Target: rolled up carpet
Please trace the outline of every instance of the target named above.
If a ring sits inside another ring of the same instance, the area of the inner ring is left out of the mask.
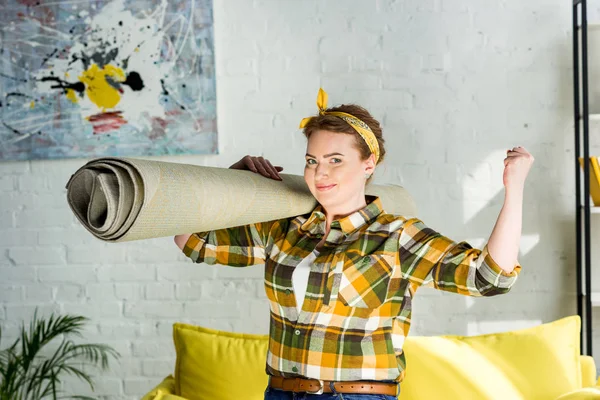
[[[92,160],[76,171],[66,184],[68,204],[78,219],[88,231],[101,240],[112,242],[122,242],[214,230],[296,216],[312,211],[318,203],[300,175],[279,174],[283,180],[278,181],[250,171],[130,158],[107,157]],[[405,189],[397,185],[371,185],[366,186],[366,194],[379,196],[386,212],[398,215],[413,216],[417,213],[414,201]]]

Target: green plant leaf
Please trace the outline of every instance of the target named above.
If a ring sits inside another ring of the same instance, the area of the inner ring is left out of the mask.
[[[72,375],[86,382],[94,390],[93,379],[88,373],[79,368],[78,364],[87,365],[105,370],[109,367],[108,359],[112,356],[116,359],[121,356],[117,351],[107,345],[95,343],[87,344],[76,344],[69,337],[73,336],[82,337],[81,329],[89,319],[83,316],[63,315],[57,315],[53,313],[46,319],[38,317],[38,309],[36,308],[27,331],[24,322],[21,327],[19,338],[9,347],[0,351],[0,400],[19,400],[38,399],[50,396],[54,399],[60,398],[61,391],[57,389],[64,375]],[[42,355],[43,348],[51,342],[62,335],[62,341],[50,357]],[[87,396],[72,395],[68,398],[85,399],[93,399]],[[0,340],[2,335],[0,328]]]

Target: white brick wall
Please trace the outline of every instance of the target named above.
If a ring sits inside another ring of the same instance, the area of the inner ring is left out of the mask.
[[[424,221],[447,236],[481,246],[490,233],[502,204],[502,159],[507,148],[523,144],[537,159],[528,181],[523,228],[522,277],[510,295],[489,299],[472,299],[423,289],[415,303],[413,334],[473,334],[531,326],[575,313],[575,260],[570,5],[564,1],[380,0],[253,0],[214,0],[219,140],[219,155],[158,158],[163,160],[226,167],[247,154],[265,156],[288,173],[302,174],[305,139],[297,128],[300,119],[315,112],[315,97],[320,84],[330,93],[330,103],[354,102],[364,105],[384,124],[388,160],[376,171],[376,182],[404,184],[414,195]],[[180,321],[239,332],[266,333],[268,329],[268,308],[262,287],[262,266],[241,269],[193,264],[182,255],[169,237],[119,245],[99,242],[80,226],[66,204],[64,187],[71,174],[87,160],[0,162],[0,321],[6,335],[14,337],[22,320],[27,321],[37,305],[45,313],[56,311],[84,314],[92,320],[85,339],[110,344],[123,354],[120,363],[96,379],[100,398],[137,399],[173,370],[174,355],[171,336],[172,322]],[[600,312],[595,311],[596,354],[600,353]],[[86,386],[71,380],[66,384],[86,393]],[[600,240],[600,217],[594,216],[596,239]],[[600,139],[594,141],[593,153],[600,153]]]

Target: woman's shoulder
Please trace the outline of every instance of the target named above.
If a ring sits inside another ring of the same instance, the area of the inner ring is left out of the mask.
[[[392,214],[383,211],[369,227],[368,230],[373,231],[393,233],[401,233],[406,227],[420,227],[420,229],[426,227],[422,220],[417,217],[404,215]]]
[[[384,211],[379,214],[376,220],[377,223],[384,224],[403,225],[407,223],[419,219],[415,217],[403,215],[386,213],[388,212]]]

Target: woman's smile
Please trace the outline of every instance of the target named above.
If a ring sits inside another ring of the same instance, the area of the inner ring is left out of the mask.
[[[316,186],[317,190],[322,191],[320,192],[328,191],[337,185],[334,184],[332,185],[324,186],[318,185]]]

